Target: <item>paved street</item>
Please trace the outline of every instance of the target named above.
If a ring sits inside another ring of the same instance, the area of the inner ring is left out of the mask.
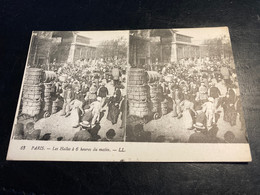
[[[185,127],[185,120],[183,117],[179,119],[175,118],[173,118],[171,113],[167,113],[169,114],[163,116],[159,119],[157,120],[153,120],[146,124],[145,123],[144,130],[152,132],[152,139],[155,140],[157,136],[161,135],[173,140],[178,140],[178,142],[187,142],[189,138],[189,136],[195,132],[194,130],[187,130]],[[219,107],[216,112],[219,114],[219,120],[217,121],[217,125],[219,129],[217,133],[217,137],[221,139],[224,139],[224,134],[228,131],[229,131],[233,132],[238,142],[245,142],[245,131],[241,131],[241,124],[239,120],[239,116],[237,116],[236,125],[232,126],[227,122],[223,120],[223,108]],[[223,83],[224,82],[220,82],[215,85],[220,89],[222,95],[226,93],[227,90]]]
[[[43,118],[38,121],[34,124],[36,129],[40,129],[42,130],[41,135],[43,135],[46,133],[51,133],[51,140],[55,140],[59,137],[63,137],[62,141],[67,141],[72,140],[73,137],[76,132],[80,130],[80,127],[76,128],[72,128],[73,120],[73,114],[66,118],[64,116],[60,116],[60,112],[54,114],[47,118]],[[116,132],[115,140],[122,140],[123,138],[124,133],[124,129],[120,129],[121,121],[121,113],[120,113],[117,124],[113,125],[112,125],[111,121],[107,120],[108,109],[107,104],[104,108],[104,115],[101,120],[100,123],[101,128],[97,134],[101,136],[101,138],[105,137],[106,132],[111,128],[115,130]],[[107,87],[109,91],[109,95],[112,95],[114,92],[114,88],[111,82],[106,84],[106,88]],[[125,95],[125,89],[122,90],[122,95]]]
[[[183,117],[179,119],[173,118],[171,112],[157,120],[153,120],[144,125],[144,130],[152,132],[152,140],[161,135],[173,140],[177,140],[179,142],[188,142],[189,136],[195,132],[194,130],[187,130],[185,127],[185,120]],[[72,140],[75,133],[81,129],[79,128],[72,128],[73,120],[73,114],[66,118],[64,116],[60,116],[60,112],[52,115],[48,118],[43,118],[36,122],[35,127],[37,129],[42,129],[42,136],[46,133],[51,133],[51,140],[55,140],[59,137],[63,137],[64,141]],[[228,122],[223,121],[223,110],[220,106],[217,111],[219,115],[219,119],[217,123],[219,130],[217,133],[218,138],[224,139],[224,134],[228,131],[232,131],[236,137],[237,140],[241,142],[245,142],[245,131],[240,131],[241,124],[237,115],[237,122],[235,126],[231,126]],[[118,119],[118,123],[114,125],[106,119],[108,113],[108,109],[107,104],[104,108],[104,115],[101,120],[100,123],[101,128],[98,133],[101,137],[101,138],[105,137],[107,130],[111,128],[115,130],[116,132],[115,140],[122,140],[124,133],[124,129],[120,129],[121,121],[121,113]],[[111,82],[106,84],[107,89],[108,88],[110,95],[112,95],[114,91],[114,88]],[[222,92],[225,92],[225,88],[222,84],[218,84],[218,86]],[[125,95],[125,90],[126,89],[122,90],[122,95]]]
[[[185,127],[185,120],[183,117],[179,119],[175,118],[173,118],[171,113],[167,113],[169,114],[163,116],[159,119],[157,120],[153,120],[148,123],[144,125],[144,130],[152,132],[152,140],[155,140],[157,136],[161,135],[173,140],[178,140],[178,142],[187,142],[189,138],[189,136],[195,132],[195,130],[187,130]],[[217,137],[223,139],[224,139],[224,134],[228,131],[229,131],[233,132],[237,140],[237,141],[244,142],[245,140],[245,131],[241,131],[240,129],[241,125],[239,120],[237,116],[237,122],[235,126],[231,126],[228,122],[223,121],[223,109],[219,107],[218,111],[220,112],[220,117],[217,123],[219,130],[217,133]]]

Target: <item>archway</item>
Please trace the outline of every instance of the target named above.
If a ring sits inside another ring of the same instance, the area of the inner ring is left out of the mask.
[[[176,56],[176,52],[175,50],[174,43],[176,39],[176,31],[171,29],[152,29],[154,30],[150,30],[151,44],[150,42],[151,48],[151,59],[152,63],[158,62],[162,63],[166,63],[170,62],[175,61],[174,56]]]

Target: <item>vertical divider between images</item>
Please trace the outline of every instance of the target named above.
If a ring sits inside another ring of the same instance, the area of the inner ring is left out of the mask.
[[[128,30],[127,33],[128,33],[127,46],[127,60],[126,75],[126,87],[125,91],[126,89],[125,104],[125,118],[124,131],[124,135],[123,142],[126,142],[126,128],[128,121],[127,122],[128,116],[127,118],[128,114],[128,81],[129,77],[128,75],[130,67],[129,61],[130,49],[130,30]]]

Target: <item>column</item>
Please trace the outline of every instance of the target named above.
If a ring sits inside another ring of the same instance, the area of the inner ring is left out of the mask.
[[[148,46],[147,51],[147,64],[150,65],[151,63],[151,56],[150,45],[150,41],[147,42],[147,48]]]
[[[162,37],[160,37],[160,62],[163,62],[163,48]]]

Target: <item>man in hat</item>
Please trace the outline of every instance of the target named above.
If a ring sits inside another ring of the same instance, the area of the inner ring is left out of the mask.
[[[217,110],[219,99],[219,97],[221,94],[220,90],[215,86],[215,83],[211,83],[211,86],[209,90],[209,97],[215,98],[214,99],[215,110],[216,108]]]
[[[71,85],[67,84],[64,86],[63,97],[64,101],[63,106],[61,117],[62,116],[68,117],[70,114],[70,103],[74,98],[74,93],[72,89],[71,90]]]
[[[106,88],[105,83],[102,82],[101,85],[102,86],[98,89],[97,94],[100,98],[101,96],[101,102],[102,108],[104,106],[106,98],[109,92],[108,91],[107,86]]]
[[[220,73],[222,74],[224,82],[225,82],[226,86],[230,84],[230,72],[227,66],[228,65],[223,65],[220,69]]]
[[[180,104],[184,98],[184,96],[180,89],[179,88],[175,88],[172,92],[173,108],[173,115],[171,116],[180,118],[182,117],[181,108]]]
[[[41,132],[41,130],[37,129],[34,128],[34,123],[32,122],[28,122],[26,125],[25,129],[24,130],[24,139],[31,140],[39,140]]]
[[[83,120],[84,121],[80,122],[80,126],[84,128],[83,129],[85,128],[86,129],[91,127],[89,121]]]
[[[236,141],[236,139],[234,133],[230,131],[227,131],[224,135],[224,141],[227,143],[235,143]]]
[[[97,121],[98,123],[100,119],[101,108],[102,110],[102,105],[101,103],[102,99],[101,97],[97,97],[97,100],[91,103],[90,107],[94,107],[93,108],[92,112],[93,116],[91,124],[93,127]]]
[[[198,124],[193,126],[195,127],[198,126],[203,126],[203,129],[205,129],[206,122],[206,118],[205,111],[204,113],[201,109],[200,111],[197,111],[197,116],[196,117],[195,124]]]
[[[243,112],[241,99],[240,95],[237,97],[238,99],[236,103],[236,110],[239,115],[239,119],[241,124],[241,129],[239,130],[243,131],[241,130],[245,130],[245,121],[243,117]]]
[[[90,127],[90,125],[88,121],[84,121],[80,123],[82,129],[74,134],[73,141],[90,141],[91,137],[91,135],[88,131],[88,130]]]
[[[74,99],[74,100],[70,102],[70,107],[73,118],[73,128],[75,128],[79,127],[79,124],[81,116],[85,115],[84,114],[83,103],[83,101],[78,99]],[[74,111],[74,116],[73,114]]]
[[[188,141],[190,143],[206,143],[208,142],[207,137],[207,131],[204,125],[203,124],[202,119],[203,121],[203,117],[199,117],[199,121],[198,118],[198,116],[196,122],[194,125],[195,129],[196,127],[195,133],[191,134]]]
[[[91,87],[90,88],[89,93],[88,91],[85,97],[85,100],[87,104],[90,104],[96,100],[97,96],[97,88],[95,84],[93,83]]]
[[[236,125],[236,121],[237,113],[235,109],[235,105],[237,98],[234,89],[230,88],[229,88],[227,92],[226,97],[223,98],[223,108],[224,114],[223,119],[228,122],[229,122],[231,126],[232,126]]]
[[[207,122],[207,127],[210,128],[212,127],[213,123],[215,123],[215,110],[214,99],[213,97],[209,97],[207,102],[206,102],[202,105],[202,109],[205,114],[206,114]]]
[[[113,141],[114,137],[115,137],[116,133],[114,129],[109,129],[106,133],[106,137],[101,140],[102,141]]]
[[[208,97],[208,90],[205,84],[206,83],[201,82],[201,86],[199,88],[198,95],[196,99],[196,100],[201,102],[202,103],[206,102]]]
[[[15,130],[14,129],[14,134],[13,138],[16,139],[20,140],[24,138],[24,125],[21,123],[16,123],[14,128]]]
[[[112,70],[112,75],[114,83],[114,87],[115,86],[119,84],[119,78],[121,77],[121,73],[117,65],[116,64]]]

